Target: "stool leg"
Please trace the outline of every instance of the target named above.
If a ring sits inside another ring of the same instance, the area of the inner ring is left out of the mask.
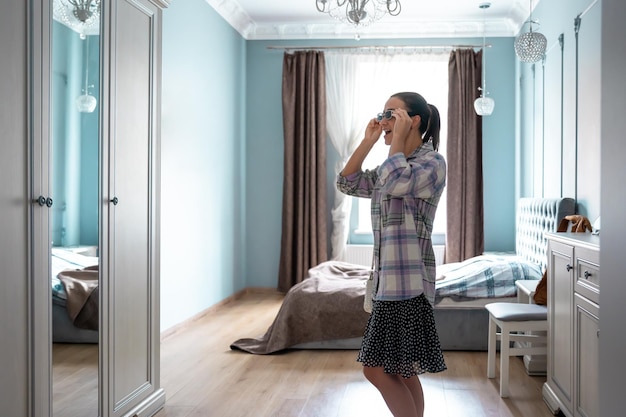
[[[504,323],[501,328],[501,339],[500,355],[501,359],[500,372],[500,396],[503,398],[507,398],[509,395],[509,373],[510,341],[510,329],[508,325]]]
[[[487,370],[487,378],[495,378],[496,347],[497,334],[497,326],[490,314],[489,318],[488,339],[488,347]]]

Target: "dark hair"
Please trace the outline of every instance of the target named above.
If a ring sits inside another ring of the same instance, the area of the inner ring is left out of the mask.
[[[413,92],[402,92],[391,95],[403,101],[407,108],[409,115],[412,116],[419,115],[421,119],[421,123],[419,128],[424,142],[432,141],[433,148],[438,151],[440,128],[440,115],[438,109],[433,105],[428,103],[420,94]]]

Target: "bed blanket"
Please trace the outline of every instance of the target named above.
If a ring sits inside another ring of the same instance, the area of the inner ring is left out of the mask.
[[[94,330],[98,330],[99,324],[98,305],[99,307],[98,267],[94,266],[78,270],[66,270],[59,272],[57,276],[63,285],[66,296],[66,307],[69,316],[75,326],[81,328]]]
[[[369,315],[363,308],[363,300],[365,292],[365,282],[369,275],[369,268],[359,265],[335,261],[326,261],[307,271],[309,275],[301,282],[292,287],[286,294],[280,309],[274,321],[265,334],[257,338],[248,338],[240,339],[232,343],[230,348],[256,354],[268,354],[277,352],[302,343],[358,337],[362,338]]]
[[[480,255],[461,262],[444,264],[437,267],[436,295],[435,304],[445,297],[450,297],[457,300],[465,300],[477,298],[490,298],[516,296],[515,280],[524,280],[541,279],[542,273],[540,266],[515,255]]]

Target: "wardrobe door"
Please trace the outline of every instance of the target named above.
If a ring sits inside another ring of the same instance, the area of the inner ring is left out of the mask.
[[[50,334],[49,244],[48,223],[49,206],[52,202],[48,194],[48,154],[47,141],[48,119],[48,68],[46,64],[49,51],[49,24],[46,19],[50,4],[41,0],[3,2],[0,14],[0,98],[4,103],[0,114],[0,280],[2,287],[0,291],[0,416],[36,417],[48,415],[50,398],[49,388],[50,368],[49,338]]]
[[[29,386],[28,374],[29,324],[28,299],[29,281],[28,257],[29,209],[27,147],[27,45],[27,2],[8,2],[0,14],[0,75],[0,96],[4,102],[0,117],[0,138],[3,147],[0,156],[0,238],[2,242],[0,257],[2,289],[0,295],[0,351],[12,353],[0,355],[0,401],[3,415],[28,416]],[[6,102],[10,96],[10,103]]]
[[[158,5],[148,0],[110,0],[109,51],[108,62],[110,84],[108,138],[109,157],[104,189],[108,189],[107,201],[108,235],[104,237],[106,270],[103,275],[106,305],[107,330],[104,359],[107,370],[104,397],[109,416],[150,416],[163,405],[165,398],[159,379],[159,208],[159,107],[161,23],[162,12]]]

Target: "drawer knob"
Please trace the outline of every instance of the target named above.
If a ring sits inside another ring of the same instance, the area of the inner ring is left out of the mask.
[[[574,268],[569,264],[567,264],[566,267],[566,269],[568,272],[572,270]]]
[[[593,274],[588,271],[586,270],[585,269],[584,274],[585,279],[589,279],[589,277],[593,276],[591,275]]]

